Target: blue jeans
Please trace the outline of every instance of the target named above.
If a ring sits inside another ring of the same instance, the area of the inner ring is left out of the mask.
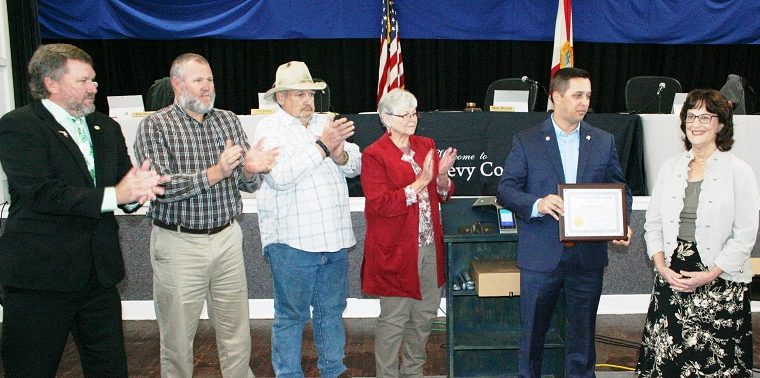
[[[271,340],[272,350],[272,363],[276,377],[304,377],[301,365],[301,345],[303,330],[310,317],[310,305],[313,309],[313,335],[318,355],[318,367],[321,377],[336,377],[348,369],[344,364],[345,333],[342,315],[346,307],[346,300],[348,292],[348,262],[347,249],[342,249],[336,252],[307,252],[290,247],[284,244],[272,244],[265,247],[263,252],[270,264],[273,279],[275,319],[273,323]]]

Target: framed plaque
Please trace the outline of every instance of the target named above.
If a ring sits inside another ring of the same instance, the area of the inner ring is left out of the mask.
[[[564,215],[559,218],[559,241],[594,241],[627,240],[627,225],[626,189],[625,184],[558,184],[558,192],[564,203]]]

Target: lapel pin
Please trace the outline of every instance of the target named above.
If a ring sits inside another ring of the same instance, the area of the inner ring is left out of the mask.
[[[100,126],[96,125],[94,127],[95,130],[100,130]]]
[[[65,137],[68,138],[68,135],[66,131],[57,131]]]
[[[590,141],[591,140],[591,136],[589,135],[588,135],[585,137],[587,138],[585,139]]]
[[[550,141],[552,139],[548,136],[546,136],[545,139],[546,141]]]

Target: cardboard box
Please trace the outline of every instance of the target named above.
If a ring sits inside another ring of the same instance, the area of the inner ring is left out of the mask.
[[[760,275],[760,258],[750,258],[750,265],[752,272],[754,276]]]
[[[520,275],[519,270],[516,266],[516,261],[500,259],[494,260],[485,260],[475,259],[470,261],[471,267],[471,275],[475,283],[477,295],[481,297],[516,296],[520,294]]]

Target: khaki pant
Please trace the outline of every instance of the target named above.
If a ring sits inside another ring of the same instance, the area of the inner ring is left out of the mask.
[[[193,341],[204,302],[208,296],[213,313],[213,321],[222,373],[224,377],[244,378],[248,376],[251,345],[247,282],[244,265],[242,246],[242,231],[237,222],[215,235],[200,235],[183,233],[167,230],[153,226],[150,243],[151,263],[154,271],[153,288],[154,303],[160,333],[161,377],[193,377]]]
[[[381,312],[378,318],[375,336],[376,377],[423,377],[422,368],[427,358],[426,345],[434,321],[437,315],[437,309],[440,303],[441,291],[437,284],[437,270],[435,244],[419,248],[418,265],[422,300],[402,297],[380,297]],[[399,351],[403,343],[403,361],[399,369]]]

